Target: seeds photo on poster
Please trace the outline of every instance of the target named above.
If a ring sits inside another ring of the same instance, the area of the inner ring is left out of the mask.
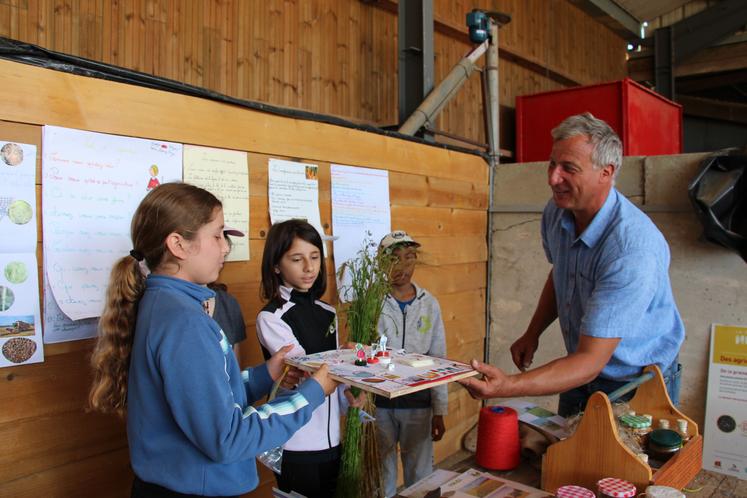
[[[17,166],[23,162],[23,150],[18,144],[14,143],[6,143],[0,150],[0,156],[5,164],[8,166]]]
[[[33,213],[31,206],[29,203],[23,200],[16,200],[11,203],[7,210],[8,216],[13,223],[20,225],[26,224],[31,220]]]
[[[734,418],[729,415],[721,415],[717,420],[717,426],[722,432],[729,433],[733,432],[736,428],[736,422]]]
[[[22,363],[29,360],[32,357],[36,350],[37,346],[35,342],[29,339],[16,337],[8,340],[2,347],[2,354],[7,360],[13,363]]]
[[[9,263],[5,266],[4,273],[5,277],[10,283],[19,284],[24,282],[28,277],[28,272],[26,266],[23,262],[14,261]]]
[[[13,291],[9,288],[4,286],[0,286],[0,312],[6,311],[14,304],[15,298]]]

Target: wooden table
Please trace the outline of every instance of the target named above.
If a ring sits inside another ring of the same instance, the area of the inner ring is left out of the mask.
[[[687,498],[704,498],[708,497],[729,498],[747,498],[747,481],[732,477],[704,470],[701,470],[698,474],[683,490]],[[538,488],[540,488],[541,464],[538,459],[533,461],[522,459],[521,463],[516,469],[509,471],[489,471],[491,474]],[[462,450],[436,465],[437,468],[451,470],[457,472],[462,472],[472,468],[483,470],[475,461],[472,453]]]

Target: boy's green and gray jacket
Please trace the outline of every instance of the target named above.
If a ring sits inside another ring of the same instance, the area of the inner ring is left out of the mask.
[[[387,346],[393,349],[403,349],[408,352],[440,357],[445,357],[446,353],[445,333],[439,303],[431,293],[412,282],[416,292],[416,298],[402,311],[396,299],[390,295],[386,297],[378,326],[379,336],[386,335],[388,339]],[[376,407],[400,409],[433,407],[433,415],[446,415],[447,409],[448,385],[444,384],[430,389],[392,399],[376,396]]]

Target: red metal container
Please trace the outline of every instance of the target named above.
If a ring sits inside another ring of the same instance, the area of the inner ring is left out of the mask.
[[[516,157],[518,162],[544,161],[549,158],[552,144],[551,130],[567,117],[589,111],[596,117],[604,120],[618,133],[623,142],[623,152],[624,156],[677,154],[682,152],[682,107],[626,77],[621,81],[566,89],[516,97]]]

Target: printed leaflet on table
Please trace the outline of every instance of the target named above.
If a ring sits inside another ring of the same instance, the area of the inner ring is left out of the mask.
[[[551,498],[553,494],[503,478],[494,476],[486,472],[470,469],[442,485],[441,490],[442,496],[448,496],[452,498],[471,498],[475,497],[488,498]]]
[[[519,399],[509,399],[500,401],[499,405],[513,408],[517,412],[519,421],[527,424],[544,434],[560,440],[566,439],[569,435],[567,428],[567,422],[565,418],[535,404],[525,400]]]

